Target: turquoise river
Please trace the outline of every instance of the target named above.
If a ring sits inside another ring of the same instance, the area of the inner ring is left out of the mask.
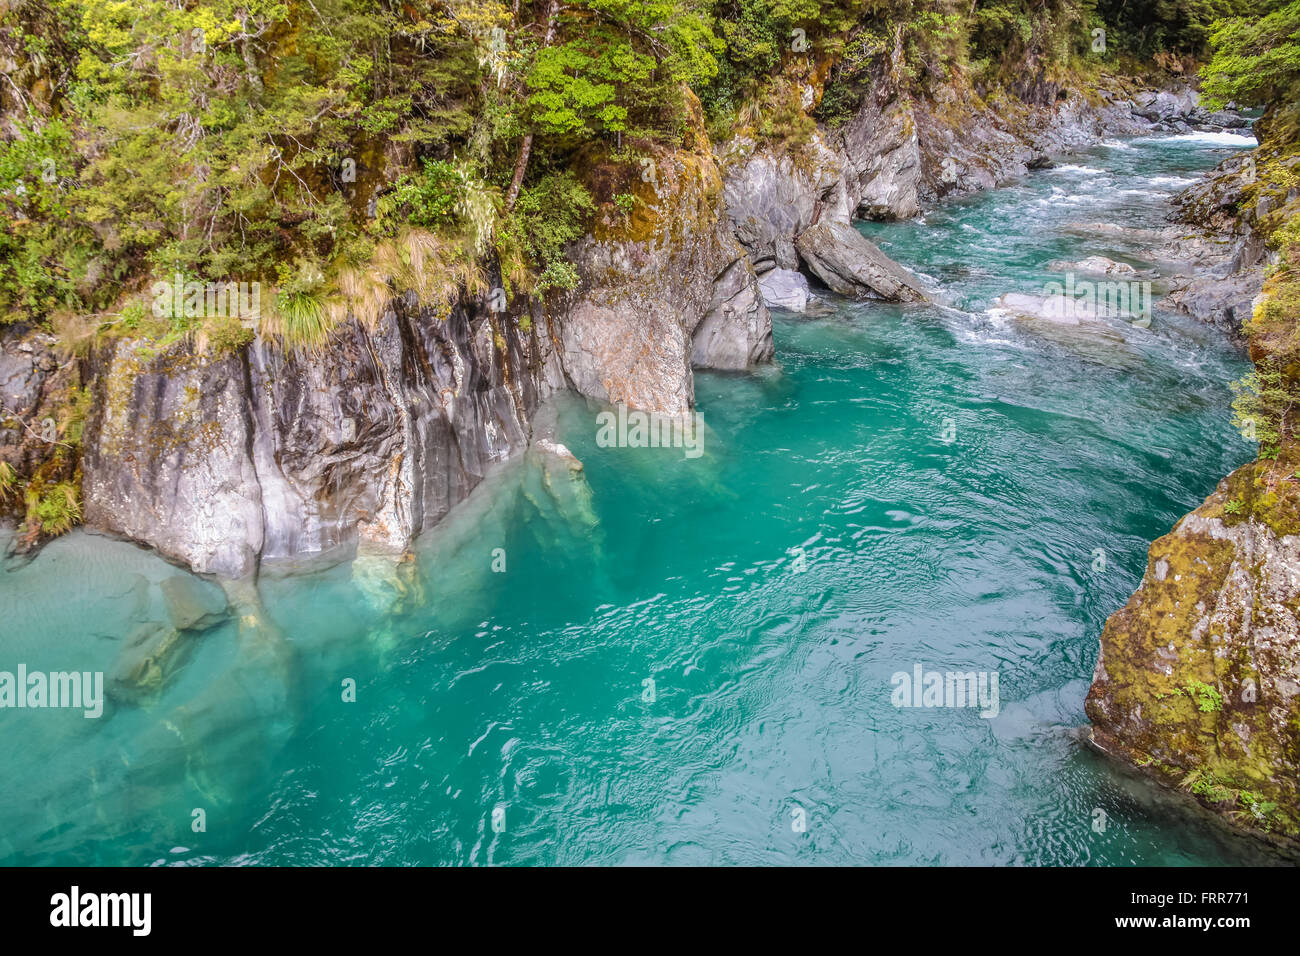
[[[530,455],[509,463],[418,545],[418,578],[399,596],[368,566],[337,563],[262,572],[261,593],[276,636],[251,640],[235,619],[203,635],[159,700],[143,708],[110,703],[100,720],[58,710],[0,710],[0,864],[1226,864],[1270,861],[1263,850],[1094,754],[1079,736],[1102,625],[1139,584],[1147,548],[1252,452],[1230,423],[1231,382],[1248,368],[1244,353],[1217,330],[1157,308],[1148,329],[1109,319],[1106,330],[1068,334],[1001,315],[991,305],[1004,292],[1041,293],[1056,261],[1101,254],[1157,271],[1153,299],[1165,288],[1155,250],[1173,195],[1245,141],[1218,134],[1106,143],[1000,189],[945,204],[914,223],[862,226],[886,251],[940,289],[949,307],[898,307],[823,297],[820,311],[775,315],[777,364],[754,375],[697,374],[704,453],[597,446],[595,405],[572,397],[557,403],[559,437],[584,463],[586,484],[560,490]],[[30,564],[0,573],[0,670],[109,670],[132,624],[164,616],[156,582],[181,571],[132,544],[78,531],[52,543]],[[922,669],[997,674],[997,716],[967,707],[896,708],[891,676]]]

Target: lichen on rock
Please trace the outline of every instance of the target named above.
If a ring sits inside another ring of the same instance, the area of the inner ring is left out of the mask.
[[[1126,605],[1107,621],[1101,637],[1101,650],[1086,704],[1094,742],[1103,750],[1150,771],[1169,784],[1185,789],[1238,824],[1284,837],[1300,837],[1300,537],[1289,523],[1285,527],[1240,503],[1243,486],[1254,486],[1262,463],[1256,462],[1234,471],[1200,507],[1182,519],[1172,532],[1152,543],[1144,581]]]

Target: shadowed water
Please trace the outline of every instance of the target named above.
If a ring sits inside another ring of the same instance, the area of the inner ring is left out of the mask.
[[[1223,156],[1227,144],[1205,137],[1116,144],[928,214],[926,222],[863,228],[943,290],[951,309],[833,301],[829,315],[776,317],[777,366],[751,375],[698,374],[697,401],[707,426],[701,458],[671,449],[598,448],[594,404],[568,397],[557,404],[559,436],[585,464],[585,482],[533,455],[507,465],[418,547],[418,571],[396,578],[343,564],[304,575],[263,575],[264,623],[231,622],[203,636],[161,700],[144,708],[115,706],[98,722],[60,711],[0,711],[0,863],[418,863],[1198,864],[1267,861],[1262,850],[1091,753],[1077,736],[1102,624],[1139,583],[1147,547],[1252,452],[1230,426],[1228,383],[1248,368],[1243,355],[1215,331],[1158,310],[1148,330],[1114,319],[1104,335],[1037,328],[987,310],[1002,292],[1040,292],[1051,260],[1105,254],[1143,266],[1148,237],[1097,232],[1089,223],[1161,227],[1170,195]],[[132,621],[162,616],[155,581],[178,571],[131,545],[77,533],[54,543],[30,566],[0,576],[0,667],[107,669]],[[973,708],[894,708],[890,676],[919,664],[928,670],[997,672],[1000,713],[986,720]],[[193,809],[205,809],[207,831],[192,831]],[[356,703],[343,701],[344,680],[356,680]]]

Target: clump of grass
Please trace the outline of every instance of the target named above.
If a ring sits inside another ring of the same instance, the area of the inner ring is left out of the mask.
[[[237,317],[221,317],[209,320],[198,336],[200,350],[211,352],[220,357],[235,353],[253,341],[255,337],[254,331],[243,324]]]
[[[6,503],[18,496],[18,481],[16,472],[12,465],[6,462],[0,461],[0,503]]]
[[[26,494],[26,528],[29,535],[37,533],[48,536],[65,534],[81,521],[80,495],[76,483],[69,481],[62,481],[47,485],[34,482],[28,486]]]
[[[266,330],[279,338],[289,347],[308,350],[319,348],[328,341],[336,326],[333,316],[328,308],[325,277],[318,263],[314,259],[302,258],[293,267],[281,266],[278,289],[266,323]]]

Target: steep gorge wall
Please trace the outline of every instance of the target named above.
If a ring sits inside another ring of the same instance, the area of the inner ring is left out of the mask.
[[[1107,620],[1086,705],[1092,742],[1102,751],[1188,793],[1236,825],[1294,847],[1300,836],[1300,478],[1300,452],[1291,436],[1282,434],[1274,457],[1262,456],[1224,478],[1206,501],[1150,546],[1144,578],[1126,605]],[[1272,207],[1294,201],[1300,189],[1284,197],[1252,194],[1255,153],[1232,155],[1179,197],[1178,221],[1164,255],[1181,266],[1168,303],[1237,336],[1250,331],[1250,355],[1258,366],[1280,359],[1283,385],[1294,390],[1300,374],[1284,354],[1296,316],[1279,314],[1280,342],[1252,318],[1276,310],[1265,307],[1265,267],[1277,258],[1257,226]]]
[[[997,185],[1053,152],[1140,127],[1132,101],[1096,107],[1049,90],[1047,105],[1024,104],[1018,133],[963,91],[940,91],[934,101],[901,97],[881,78],[842,129],[821,128],[797,151],[740,136],[714,150],[694,101],[689,147],[655,154],[652,173],[637,184],[637,209],[627,221],[599,228],[573,251],[582,282],[573,294],[546,304],[532,301],[524,332],[517,316],[490,313],[482,301],[463,299],[443,314],[405,294],[372,330],[351,322],[318,352],[293,353],[262,337],[232,356],[208,356],[184,341],[163,349],[126,337],[102,347],[93,358],[94,410],[86,432],[84,497],[86,524],[140,541],[199,571],[241,578],[265,561],[309,555],[352,544],[398,554],[473,489],[489,468],[529,445],[534,411],[547,394],[566,387],[597,400],[680,416],[694,408],[693,367],[745,370],[773,356],[767,282],[779,275],[801,281],[800,268],[841,293],[904,301],[924,299],[928,291],[851,227],[854,216],[905,217],[947,192]]]
[[[526,449],[533,437],[533,416],[544,397],[566,387],[596,399],[674,416],[694,408],[693,366],[742,370],[772,359],[771,322],[745,251],[732,236],[721,207],[721,182],[709,152],[663,155],[654,191],[644,201],[650,226],[641,233],[592,236],[577,253],[582,285],[553,309],[534,301],[529,320],[489,311],[486,299],[463,298],[449,310],[435,310],[411,294],[396,297],[372,330],[350,320],[318,351],[294,352],[263,336],[231,355],[206,355],[187,339],[160,350],[152,343],[123,337],[101,346],[92,362],[94,409],[87,428],[84,489],[86,525],[144,543],[196,571],[235,579],[255,573],[262,561],[301,557],[352,547],[396,556],[470,493],[491,467]]]

